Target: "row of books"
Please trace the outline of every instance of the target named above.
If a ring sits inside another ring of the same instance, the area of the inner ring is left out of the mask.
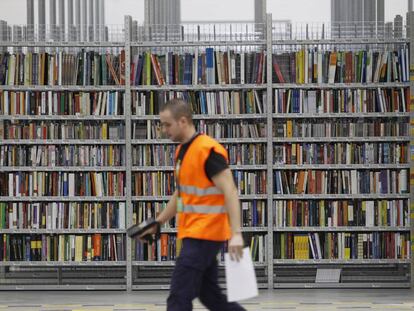
[[[250,201],[241,201],[241,223],[243,227],[263,227],[267,225],[267,214],[266,201],[254,200]]]
[[[133,115],[155,115],[159,114],[160,109],[164,103],[173,98],[180,98],[185,100],[191,106],[193,114],[222,115],[235,114],[262,113],[266,112],[266,105],[267,101],[265,92],[253,90],[242,90],[240,91],[217,91],[213,92],[199,91],[187,91],[183,92],[173,91],[160,91],[138,92],[132,92],[132,111]]]
[[[294,120],[277,121],[273,123],[274,137],[361,137],[384,136],[407,136],[408,132],[409,124],[405,122],[397,122],[396,118],[378,120],[378,119],[360,121],[344,120],[314,120],[312,123],[307,120]]]
[[[274,193],[279,194],[399,194],[408,193],[408,172],[405,168],[400,170],[375,170],[369,171],[363,170],[359,171],[355,170],[331,170],[333,171],[317,170],[283,171],[274,171]]]
[[[404,47],[385,51],[364,50],[356,51],[326,51],[313,48],[272,55],[273,83],[352,83],[405,82],[409,80],[409,71],[408,48]],[[171,52],[154,54],[148,51],[133,56],[131,64],[131,85],[224,84],[264,83],[266,75],[266,55],[265,51],[251,52],[238,52],[231,50],[224,51],[208,47],[202,50],[196,47],[193,53],[179,53]],[[123,50],[118,54],[101,54],[97,52],[83,50],[77,53],[30,53],[0,54],[0,85],[125,85],[125,51]]]
[[[266,136],[266,126],[264,123],[250,122],[243,120],[234,120],[231,122],[221,122],[206,120],[196,120],[194,121],[196,129],[199,133],[204,133],[215,138],[249,138],[253,137],[257,138]],[[132,139],[162,139],[166,137],[162,132],[160,122],[148,120],[145,122],[134,122],[132,128]]]
[[[274,164],[291,164],[295,165],[310,164],[400,164],[408,163],[408,144],[394,143],[367,143],[294,143],[274,144],[273,151],[273,158]],[[125,146],[118,145],[100,146],[78,145],[36,145],[32,146],[26,145],[6,145],[0,147],[0,166],[125,166]],[[132,166],[174,166],[175,145],[137,145],[132,147]],[[229,164],[234,165],[266,165],[266,144],[225,144],[229,157]]]
[[[125,193],[125,172],[89,172],[85,173],[47,172],[19,172],[15,173],[0,173],[0,192],[2,196],[70,196],[123,196]]]
[[[410,259],[411,242],[409,233],[387,232],[360,233],[358,232],[344,232],[335,233],[329,232],[327,233],[310,233],[306,234],[282,233],[276,233],[273,240],[274,246],[274,259],[296,259],[300,260],[313,259]]]
[[[404,88],[376,89],[342,89],[316,90],[282,89],[274,90],[274,101],[273,112],[280,113],[341,113],[376,112],[405,112],[409,110],[409,88]],[[125,93],[116,91],[96,92],[82,92],[60,91],[56,92],[24,91],[0,91],[0,115],[77,115],[81,116],[98,115],[123,115]],[[198,91],[160,91],[132,92],[132,115],[157,115],[164,103],[173,98],[181,98],[190,104],[194,114],[222,115],[235,114],[266,113],[266,92],[254,90],[244,90],[240,91],[218,91],[214,92]]]
[[[13,91],[0,91],[0,115],[71,115],[80,116],[103,115],[123,115],[125,99],[125,93],[116,91],[98,92],[76,92],[64,91],[54,92],[50,91],[46,92],[32,91],[17,92]]]
[[[273,202],[273,225],[277,227],[324,227],[357,226],[366,227],[389,226],[410,226],[410,212],[407,200],[372,200],[368,201],[348,200],[341,201],[333,200],[314,200],[310,201],[298,200],[279,200]]]
[[[136,172],[132,173],[132,194],[135,196],[165,196],[172,195],[175,189],[175,178],[173,172],[165,172],[159,171],[157,172]]]
[[[124,237],[122,235],[106,234],[80,235],[14,235],[4,234],[0,236],[0,261],[48,261],[71,262],[94,261],[122,261],[126,258],[125,254],[126,246]]]
[[[85,166],[121,166],[125,165],[125,146],[119,145],[103,145],[99,146],[77,145],[36,145],[32,146],[26,145],[6,145],[0,147],[0,167],[7,166],[32,166],[41,167],[72,166],[76,167]]]
[[[76,53],[69,53],[63,52],[53,53],[17,53],[11,54],[7,52],[0,55],[0,85],[81,85],[85,86],[92,85],[114,85],[125,84],[125,52],[123,49],[120,54],[105,54],[93,51],[86,51],[83,49]]]
[[[47,229],[51,230],[60,229],[125,229],[125,202],[101,202],[97,203],[85,202],[50,202],[34,203],[18,202],[14,203],[10,202],[0,202],[0,229]]]
[[[273,62],[273,81],[276,83],[296,83],[300,84],[311,83],[368,83],[391,82],[405,82],[409,81],[409,51],[407,45],[400,48],[390,49],[383,51],[368,50],[348,51],[335,50],[331,51],[326,51],[315,48],[311,48],[307,49],[303,48],[294,52],[286,52],[272,56]]]
[[[232,172],[236,187],[237,187],[239,195],[246,195],[263,194],[267,194],[267,176],[266,171],[245,171],[233,170]]]
[[[311,114],[320,113],[357,113],[361,112],[365,113],[372,112],[405,112],[409,111],[409,88],[379,88],[375,89],[333,89],[315,90],[285,89],[278,89],[274,90],[273,103],[273,113],[307,113]]]
[[[164,196],[172,195],[175,189],[175,180],[173,172],[157,171],[159,172],[134,172],[132,175],[132,192],[134,196]],[[266,172],[264,171],[238,171],[234,170],[233,173],[234,179],[240,195],[257,194],[265,194],[267,185]]]
[[[161,212],[166,208],[167,201],[155,202],[145,202],[140,201],[136,202],[133,202],[133,208],[132,206],[133,216],[133,223],[139,224],[146,220],[150,218],[154,218],[158,217]],[[173,218],[161,225],[162,228],[166,228],[170,229],[176,227],[176,220],[174,216]]]
[[[182,84],[186,85],[209,84],[239,84],[250,83],[257,84],[264,83],[266,75],[266,56],[264,52],[247,52],[238,53],[232,50],[228,51],[222,51],[209,47],[204,50],[195,47],[194,53],[180,53],[172,52],[155,54],[148,51],[133,56],[131,66],[131,85],[177,85]]]
[[[89,121],[81,122],[77,121],[73,122],[66,121],[62,122],[52,122],[42,121],[38,122],[28,121],[0,121],[0,138],[3,139],[125,139],[125,125],[122,123]]]
[[[259,227],[266,226],[267,222],[266,205],[266,201],[255,200],[250,201],[241,201],[241,222],[243,227]],[[133,223],[140,223],[149,218],[156,218],[166,207],[167,202],[134,202],[133,209]],[[167,223],[163,224],[163,228],[175,228],[175,217]]]
[[[275,164],[365,164],[399,164],[408,163],[409,148],[407,144],[397,143],[376,143],[366,142],[364,143],[332,143],[328,144],[324,143],[275,144],[273,148],[273,158]]]
[[[151,244],[147,243],[143,243],[137,240],[132,243],[132,253],[136,261],[172,261],[177,259],[181,251],[182,245],[182,239],[177,239],[176,235],[167,234],[163,233],[157,241]]]
[[[91,145],[6,145],[0,147],[0,166],[35,166],[39,167],[72,166],[121,166],[125,165],[125,146],[119,145],[103,145],[99,146]],[[132,166],[174,166],[175,145],[137,145],[132,148]],[[225,146],[229,155],[229,163],[232,165],[262,165],[266,164],[266,144],[227,144]]]
[[[132,166],[174,166],[174,161],[176,146],[168,144],[160,145],[139,145],[133,146],[132,151]]]
[[[160,239],[151,244],[145,243],[141,243],[139,240],[132,244],[132,254],[136,261],[173,261],[177,259],[182,249],[182,240],[176,238],[176,234],[164,234],[166,233],[160,235]],[[254,234],[244,234],[245,245],[250,246],[250,251],[253,261],[257,263],[264,263],[266,259],[267,241],[266,236]],[[225,242],[217,256],[218,261],[224,262],[224,255],[228,250],[228,246]]]

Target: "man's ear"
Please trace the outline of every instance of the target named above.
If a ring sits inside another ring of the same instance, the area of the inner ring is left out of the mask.
[[[179,123],[183,125],[185,124],[188,124],[188,121],[186,117],[185,116],[182,116],[181,118],[180,116]]]

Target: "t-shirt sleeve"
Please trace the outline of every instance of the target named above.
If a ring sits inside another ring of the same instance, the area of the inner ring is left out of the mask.
[[[229,167],[226,160],[224,156],[216,152],[212,149],[208,158],[205,164],[205,171],[207,176],[210,180],[216,175]]]

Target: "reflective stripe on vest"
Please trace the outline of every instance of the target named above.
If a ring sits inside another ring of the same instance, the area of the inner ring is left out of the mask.
[[[185,204],[183,208],[183,212],[188,213],[210,214],[215,214],[226,213],[225,208],[224,206],[220,206],[200,205],[189,205]]]
[[[216,187],[201,188],[194,186],[190,186],[180,185],[180,189],[181,191],[186,193],[187,194],[200,196],[209,195],[214,195],[223,194],[221,190]]]

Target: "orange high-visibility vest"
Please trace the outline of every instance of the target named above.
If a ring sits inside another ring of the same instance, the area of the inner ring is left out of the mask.
[[[183,210],[178,212],[178,239],[191,238],[216,241],[225,241],[230,238],[231,233],[228,216],[225,207],[225,203],[224,194],[208,178],[205,172],[205,165],[212,148],[216,152],[224,156],[227,162],[229,161],[226,149],[213,139],[206,135],[202,134],[194,139],[185,154],[184,158],[175,171],[177,183],[180,189],[180,195],[183,205]],[[176,149],[176,162],[181,146]]]

